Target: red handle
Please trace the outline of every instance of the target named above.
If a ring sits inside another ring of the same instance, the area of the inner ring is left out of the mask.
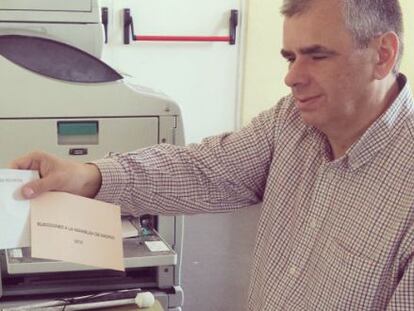
[[[130,9],[126,8],[124,11],[124,44],[129,44],[131,36],[133,41],[192,41],[215,42],[229,42],[230,45],[234,45],[236,38],[236,30],[238,23],[238,10],[231,10],[229,20],[229,36],[181,36],[159,35],[136,35],[134,32],[133,18],[132,18],[130,13]]]
[[[216,41],[223,42],[230,42],[230,36],[177,36],[157,35],[135,35],[134,40],[135,41],[191,41],[218,42]]]

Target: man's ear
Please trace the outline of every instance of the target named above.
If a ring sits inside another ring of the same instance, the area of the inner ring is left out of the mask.
[[[387,76],[391,72],[395,65],[397,60],[399,49],[399,38],[395,32],[386,32],[375,39],[376,45],[376,49],[377,57],[375,67],[375,71],[374,75],[376,79],[380,80]]]

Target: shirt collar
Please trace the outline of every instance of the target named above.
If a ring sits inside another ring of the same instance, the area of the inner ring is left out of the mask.
[[[349,168],[356,169],[372,159],[378,152],[389,144],[403,127],[404,121],[409,114],[413,112],[413,99],[410,87],[406,77],[400,73],[397,79],[397,81],[400,88],[400,93],[389,107],[365,132],[358,141],[353,144],[346,153],[348,161]]]
[[[382,149],[389,144],[401,129],[406,118],[410,113],[414,112],[414,105],[412,93],[407,79],[403,74],[399,74],[397,81],[400,88],[400,93],[389,107],[365,132],[347,151],[343,156],[333,161],[329,162],[330,166],[352,169],[357,169],[369,161]],[[329,144],[325,136],[316,129],[312,127],[307,129],[318,137],[322,142],[322,154],[327,162],[330,153]]]

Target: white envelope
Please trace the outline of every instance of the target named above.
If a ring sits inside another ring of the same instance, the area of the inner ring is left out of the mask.
[[[29,201],[22,198],[20,190],[23,185],[32,180],[39,178],[38,172],[36,171],[6,169],[0,169],[0,226],[1,230],[0,239],[0,249],[24,247],[30,246],[30,206]]]

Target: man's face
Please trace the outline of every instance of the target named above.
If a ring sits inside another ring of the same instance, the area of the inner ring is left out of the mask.
[[[292,90],[296,106],[299,110],[305,123],[315,126],[325,133],[333,129],[350,127],[357,118],[364,118],[364,111],[370,108],[369,100],[372,87],[375,56],[372,49],[360,49],[356,47],[350,33],[345,27],[339,1],[325,0],[314,0],[310,9],[301,14],[286,18],[284,24],[284,36],[282,54],[289,63],[289,70],[285,78],[285,82]]]

